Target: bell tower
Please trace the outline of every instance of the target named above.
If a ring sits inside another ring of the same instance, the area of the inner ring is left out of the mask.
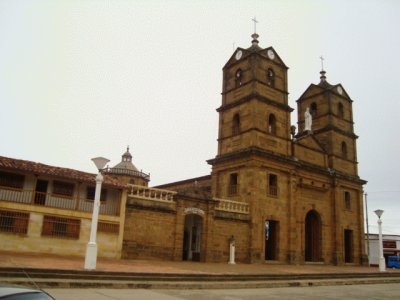
[[[223,78],[222,105],[217,109],[219,116],[218,157],[253,147],[289,156],[290,144],[290,114],[292,110],[288,105],[288,99],[287,68],[276,52],[272,47],[263,49],[259,47],[258,34],[254,33],[252,37],[252,44],[248,49],[238,48],[223,68]]]
[[[328,155],[328,163],[330,168],[349,175],[358,176],[356,148],[356,140],[358,137],[354,132],[353,114],[352,103],[353,102],[341,84],[332,85],[328,83],[324,69],[322,67],[319,85],[311,84],[303,94],[297,101],[298,111],[298,124],[299,132],[298,136],[302,136],[306,134],[313,134]],[[312,117],[312,128],[311,132],[304,131],[305,121],[305,113],[308,107]]]
[[[218,152],[216,157],[207,162],[212,165],[213,196],[240,201],[251,202],[250,194],[254,195],[255,200],[257,193],[263,193],[256,183],[266,179],[265,168],[259,165],[269,165],[266,161],[268,156],[287,157],[291,156],[290,117],[291,109],[288,104],[288,98],[287,67],[277,53],[272,47],[260,48],[258,39],[260,35],[253,33],[250,48],[237,48],[223,68],[222,104],[217,110],[219,117]]]

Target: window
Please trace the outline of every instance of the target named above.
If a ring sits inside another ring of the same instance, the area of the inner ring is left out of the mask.
[[[112,223],[100,222],[98,224],[98,229],[97,227],[98,232],[111,233],[119,233],[119,224]]]
[[[345,207],[346,209],[350,209],[351,208],[351,204],[350,193],[346,191],[345,193],[344,191],[344,201]]]
[[[317,114],[317,104],[314,102],[313,102],[310,107],[310,112],[312,116],[316,116]]]
[[[235,135],[240,133],[240,117],[238,113],[236,114],[235,114],[233,118],[232,129],[232,134]]]
[[[54,181],[53,184],[53,194],[69,197],[72,197],[73,195],[74,188],[74,184],[65,182],[58,181]]]
[[[60,237],[65,238],[75,239],[79,239],[80,225],[80,219],[74,219],[57,217],[49,216],[45,215],[44,217],[42,231],[42,236]]]
[[[338,103],[338,114],[340,118],[344,118],[344,108],[342,103]]]
[[[272,87],[276,86],[275,85],[275,75],[273,70],[269,68],[267,71],[267,84]]]
[[[95,187],[91,186],[88,186],[86,192],[86,199],[89,200],[93,201],[95,197]],[[101,192],[100,201],[106,201],[107,197],[107,191],[106,189],[102,189]]]
[[[278,184],[277,175],[273,174],[269,174],[268,177],[268,191],[269,195],[276,196],[278,195]]]
[[[14,188],[18,189],[22,189],[24,184],[24,175],[16,174],[5,172],[0,172],[0,186]]]
[[[268,132],[272,134],[276,134],[276,119],[274,115],[275,114],[271,114],[269,115],[268,124]]]
[[[23,234],[27,234],[29,219],[29,213],[24,213],[9,211],[0,211],[0,232],[5,232]]]
[[[228,193],[230,195],[236,195],[238,192],[238,174],[236,173],[232,173],[234,174],[230,174],[229,188]]]
[[[242,84],[242,71],[243,70],[239,69],[236,71],[235,78],[235,85],[236,87],[240,87]]]
[[[341,148],[342,156],[345,158],[347,158],[347,146],[345,142],[342,142],[341,144]]]

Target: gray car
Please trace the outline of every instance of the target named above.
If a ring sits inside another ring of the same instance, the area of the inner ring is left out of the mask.
[[[53,300],[55,299],[45,292],[39,289],[35,289],[31,288],[14,286],[1,286],[0,284],[0,298],[1,300],[5,299],[10,300]]]

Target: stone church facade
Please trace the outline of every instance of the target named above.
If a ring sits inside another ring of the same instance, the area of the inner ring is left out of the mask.
[[[298,121],[298,131],[291,124],[291,114],[293,110],[288,104],[287,66],[272,47],[264,49],[258,46],[258,34],[252,34],[252,45],[248,48],[237,48],[223,69],[222,105],[216,110],[219,114],[218,154],[207,162],[213,167],[210,175],[149,188],[146,181],[139,178],[127,178],[128,191],[122,252],[123,258],[132,258],[228,262],[230,243],[234,242],[236,261],[250,263],[269,261],[284,263],[364,264],[366,260],[364,245],[363,186],[366,182],[359,178],[357,167],[356,138],[353,123],[352,101],[341,84],[330,85],[322,69],[319,84],[311,84],[297,101]],[[311,129],[306,127],[306,122],[312,122]]]

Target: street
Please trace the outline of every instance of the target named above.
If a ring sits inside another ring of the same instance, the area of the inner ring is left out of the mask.
[[[298,300],[305,299],[309,300],[316,299],[322,299],[326,300],[335,299],[374,299],[378,300],[387,299],[400,299],[400,284],[375,284],[373,285],[324,286],[318,287],[299,287],[279,288],[257,289],[236,289],[226,290],[222,289],[214,290],[158,290],[136,289],[47,289],[45,290],[58,300],[84,300],[103,300],[107,299],[126,300],[130,299],[151,300],[171,300],[184,299],[197,300],[201,299],[216,300],[237,300],[244,299],[248,300],[275,299],[283,300],[288,299],[294,299]]]

